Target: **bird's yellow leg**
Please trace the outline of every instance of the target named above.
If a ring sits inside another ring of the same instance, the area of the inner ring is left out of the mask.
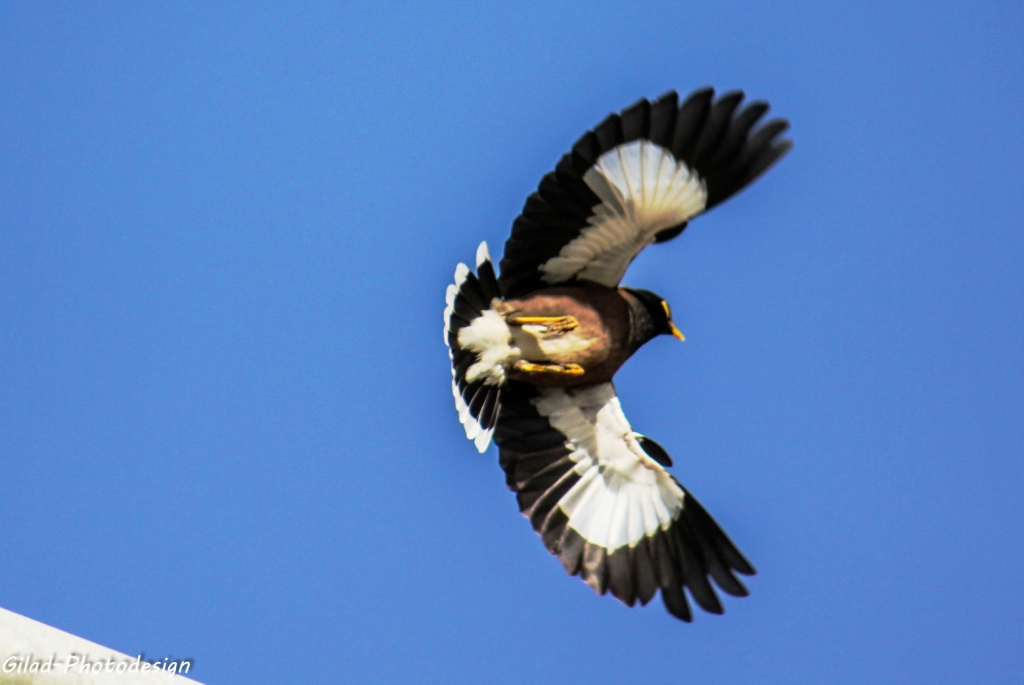
[[[579,326],[578,320],[573,316],[513,316],[506,319],[507,323],[518,326],[529,325],[544,325],[547,333],[563,332],[575,329]]]
[[[530,374],[553,374],[562,375],[579,376],[584,374],[584,369],[579,365],[574,363],[564,364],[559,364],[535,363],[524,360],[518,360],[512,367],[517,371]]]

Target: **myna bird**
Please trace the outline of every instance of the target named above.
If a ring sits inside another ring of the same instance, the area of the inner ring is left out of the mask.
[[[451,354],[455,404],[467,435],[482,453],[494,436],[508,487],[515,492],[520,510],[563,566],[602,595],[609,591],[628,606],[650,602],[659,589],[668,612],[685,622],[693,619],[683,587],[703,610],[720,615],[724,609],[708,578],[730,596],[749,594],[735,574],[752,575],[756,571],[694,497],[664,468],[673,465],[666,451],[653,440],[633,431],[621,408],[612,380],[621,365],[649,340],[664,333],[682,339],[665,300],[652,292],[619,286],[628,265],[644,247],[676,238],[694,217],[735,195],[786,154],[793,144],[780,137],[789,124],[781,118],[756,126],[769,107],[758,100],[740,108],[744,95],[736,90],[715,98],[711,87],[693,92],[681,105],[675,91],[650,102],[645,99],[606,119],[582,136],[527,200],[511,231],[497,277],[485,243],[477,250],[476,275],[461,263],[447,292],[444,335]]]

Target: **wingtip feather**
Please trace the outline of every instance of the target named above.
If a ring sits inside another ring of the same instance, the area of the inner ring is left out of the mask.
[[[488,247],[486,241],[482,241],[477,249],[476,258],[476,265],[478,269],[485,263],[491,261]]]
[[[459,263],[456,268],[455,274],[454,275],[456,287],[460,287],[469,275],[469,267],[463,263]]]

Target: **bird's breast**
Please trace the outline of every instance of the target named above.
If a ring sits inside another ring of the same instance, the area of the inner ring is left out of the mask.
[[[562,286],[538,291],[526,297],[502,302],[501,313],[509,324],[514,344],[520,351],[522,358],[531,362],[557,364],[576,364],[583,368],[584,374],[580,377],[529,379],[540,384],[586,384],[608,381],[625,359],[629,327],[628,306],[615,289],[589,286]],[[572,317],[572,326],[534,323],[530,320]]]

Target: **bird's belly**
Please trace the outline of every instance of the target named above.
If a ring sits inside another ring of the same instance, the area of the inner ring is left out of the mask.
[[[623,353],[627,341],[629,315],[626,303],[616,290],[592,287],[569,286],[552,288],[532,294],[528,298],[501,302],[498,309],[509,325],[512,341],[523,362],[561,367],[557,369],[517,369],[514,362],[509,362],[508,373],[511,378],[540,386],[566,386],[594,384],[609,380],[627,355]]]
[[[512,334],[514,345],[520,349],[522,358],[534,362],[575,363],[595,362],[607,356],[607,349],[602,349],[601,340],[585,335],[579,328],[555,336],[545,335],[545,326],[525,325],[512,328]]]

